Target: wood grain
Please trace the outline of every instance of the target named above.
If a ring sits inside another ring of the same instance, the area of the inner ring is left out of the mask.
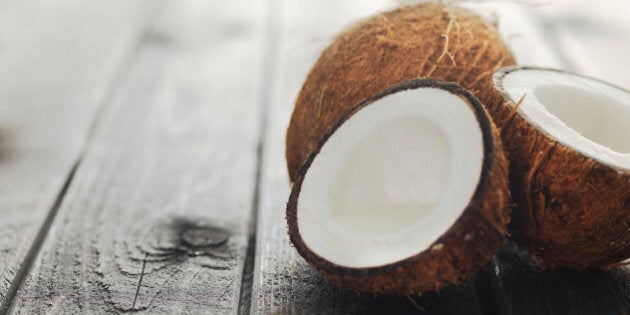
[[[97,2],[70,0],[55,4],[45,1],[1,1],[0,6],[0,218],[0,306],[0,311],[6,305],[5,296],[13,294],[27,265],[23,263],[31,250],[38,245],[37,235],[49,215],[55,201],[80,154],[97,111],[106,98],[119,70],[131,56],[135,42],[148,17],[152,14],[154,5],[142,0]]]
[[[263,44],[262,39],[264,3],[247,1],[216,2],[201,0],[167,0],[156,21],[144,34],[136,57],[123,76],[117,90],[103,113],[31,273],[18,293],[13,310],[17,313],[89,313],[143,311],[154,313],[228,313],[237,309],[255,182],[261,111],[259,101]]]

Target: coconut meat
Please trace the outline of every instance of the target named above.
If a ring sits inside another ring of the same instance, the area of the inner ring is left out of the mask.
[[[366,268],[391,264],[418,254],[427,249],[452,226],[470,202],[478,185],[481,172],[484,152],[481,128],[472,107],[460,97],[442,89],[425,87],[390,94],[359,110],[338,128],[323,146],[305,175],[298,200],[297,219],[300,236],[311,251],[334,264],[348,268]]]
[[[495,84],[515,102],[525,96],[518,109],[518,114],[531,124],[555,140],[589,157],[620,170],[630,170],[630,93],[612,85],[590,78],[553,70],[525,68],[498,74],[495,78]]]

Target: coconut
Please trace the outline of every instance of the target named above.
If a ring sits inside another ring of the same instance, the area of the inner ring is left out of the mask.
[[[287,133],[286,159],[291,180],[321,138],[350,108],[368,97],[405,80],[422,77],[439,79],[459,84],[474,94],[492,88],[492,75],[499,68],[516,64],[514,58],[493,26],[471,11],[451,5],[431,2],[401,7],[375,16],[361,22],[340,34],[322,53],[310,72],[298,96]]]
[[[503,69],[494,76],[496,101],[489,101],[489,110],[502,130],[502,136],[510,161],[510,177],[513,197],[517,204],[511,229],[514,239],[544,261],[548,266],[556,268],[562,267],[581,268],[606,266],[630,257],[630,93],[618,87],[592,78],[555,70],[523,67]]]
[[[480,102],[470,93],[455,84],[423,79],[404,82],[369,98],[348,110],[320,140],[296,176],[287,208],[287,216],[290,238],[295,247],[311,266],[337,285],[357,291],[394,294],[409,294],[438,289],[446,285],[459,282],[486,264],[501,246],[505,237],[509,220],[507,166],[497,130]]]

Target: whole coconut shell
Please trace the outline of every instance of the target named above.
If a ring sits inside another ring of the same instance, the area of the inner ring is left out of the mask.
[[[297,172],[321,138],[353,106],[384,89],[413,78],[433,78],[455,83],[472,92],[485,105],[488,101],[478,92],[492,89],[492,74],[500,68],[516,64],[514,58],[493,26],[474,13],[451,5],[430,2],[401,7],[375,16],[361,22],[340,34],[322,53],[310,72],[298,96],[287,133],[286,154],[290,179],[294,180]]]

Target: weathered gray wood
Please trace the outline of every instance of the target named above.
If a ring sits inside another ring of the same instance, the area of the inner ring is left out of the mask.
[[[263,43],[264,1],[239,1],[169,0],[156,22],[145,34],[136,59],[125,74],[112,100],[107,105],[31,273],[18,293],[13,310],[17,313],[77,313],[138,311],[176,313],[228,313],[237,309],[254,190],[261,111],[259,101]]]
[[[532,258],[526,252],[511,244],[494,257],[494,268],[488,272],[500,313],[517,314],[630,314],[630,268],[621,268],[605,271],[600,270],[580,271],[563,270],[549,271],[538,268]],[[517,52],[530,64],[560,68],[602,78],[630,88],[630,67],[626,66],[628,60],[622,60],[617,63],[621,51],[627,53],[630,41],[630,35],[624,31],[630,29],[630,23],[625,17],[630,11],[625,1],[610,1],[606,3],[606,10],[602,10],[600,4],[590,1],[577,0],[561,2],[535,9],[535,20],[542,31],[543,45],[552,49],[540,50],[522,49]]]
[[[601,272],[589,273],[566,272],[542,273],[527,262],[530,258],[512,245],[500,253],[486,269],[474,276],[462,287],[450,287],[439,293],[429,293],[412,303],[405,297],[373,297],[346,291],[329,285],[317,273],[310,269],[289,244],[284,217],[285,204],[289,193],[289,187],[284,159],[284,135],[293,103],[305,75],[318,53],[342,26],[351,24],[356,17],[368,14],[387,5],[378,1],[368,3],[348,1],[321,2],[291,1],[286,3],[279,20],[281,32],[274,86],[270,100],[271,105],[265,142],[261,184],[261,197],[258,214],[256,261],[253,288],[252,313],[373,313],[416,312],[415,303],[430,313],[523,313],[579,311],[578,307],[585,306],[592,310],[607,303],[608,310],[623,310],[614,306],[624,305],[628,299],[627,276]],[[471,4],[474,8],[498,15],[502,33],[513,49],[519,62],[523,64],[553,67],[570,68],[581,61],[572,59],[572,52],[561,52],[562,43],[554,42],[556,31],[566,35],[566,30],[559,30],[553,22],[548,20],[549,9],[544,6],[521,6],[510,4]],[[597,300],[589,302],[590,294]],[[589,286],[584,286],[580,281],[586,281]]]
[[[0,1],[0,311],[6,305],[5,296],[12,295],[21,275],[28,265],[23,263],[31,248],[38,247],[36,238],[80,153],[97,110],[108,94],[109,89],[119,70],[132,53],[134,44],[144,23],[152,13],[154,5],[143,0],[123,1],[97,1],[71,0],[53,3],[48,1]]]

